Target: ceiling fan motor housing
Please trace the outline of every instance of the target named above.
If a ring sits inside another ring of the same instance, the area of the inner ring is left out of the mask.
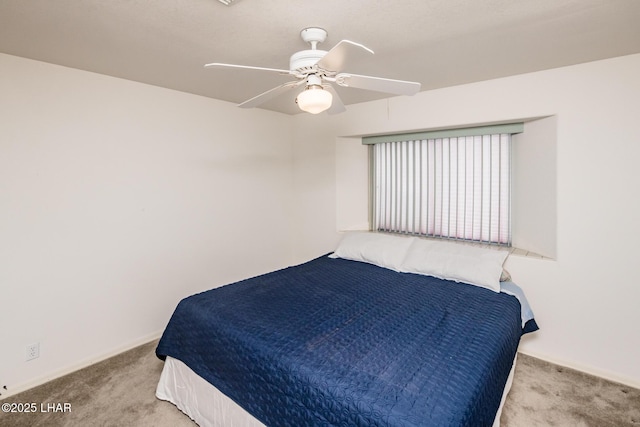
[[[327,51],[315,49],[313,50],[305,50],[294,53],[290,58],[290,71],[296,71],[303,72],[307,70],[311,70],[316,63],[326,55]]]

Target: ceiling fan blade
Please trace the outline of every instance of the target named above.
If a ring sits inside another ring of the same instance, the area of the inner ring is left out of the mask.
[[[342,101],[337,93],[334,88],[330,85],[323,86],[323,88],[328,91],[332,94],[332,105],[327,111],[328,114],[337,114],[346,111],[346,109]]]
[[[321,69],[334,72],[338,72],[344,69],[347,58],[353,59],[356,55],[367,55],[375,53],[372,50],[361,44],[347,40],[343,40],[338,43],[319,60],[316,65]]]
[[[344,87],[350,87],[394,94],[399,95],[414,95],[420,90],[421,84],[417,82],[406,81],[367,76],[344,73],[336,75],[335,79],[337,84]]]
[[[244,108],[251,108],[256,107],[280,95],[288,90],[299,86],[305,82],[303,79],[298,81],[291,81],[271,89],[256,96],[238,105],[239,107]]]
[[[216,63],[210,63],[204,65],[205,68],[236,69],[242,69],[263,71],[274,72],[281,74],[287,74],[285,75],[291,74],[289,70],[276,69],[270,68],[250,66],[238,65],[234,64]]]

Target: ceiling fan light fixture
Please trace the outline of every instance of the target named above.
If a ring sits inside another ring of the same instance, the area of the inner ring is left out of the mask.
[[[318,114],[330,108],[332,104],[333,96],[329,91],[323,89],[323,87],[319,85],[309,85],[296,97],[296,102],[301,110],[313,114]]]

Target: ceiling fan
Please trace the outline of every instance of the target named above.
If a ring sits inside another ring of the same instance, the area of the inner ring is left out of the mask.
[[[330,115],[345,111],[345,107],[332,85],[334,83],[340,86],[370,90],[397,95],[415,95],[420,89],[420,83],[382,78],[348,73],[342,71],[349,57],[374,54],[372,50],[360,44],[347,40],[342,40],[329,51],[317,49],[317,45],[325,41],[327,33],[324,29],[312,27],[301,30],[301,38],[311,45],[311,49],[296,52],[290,58],[289,70],[220,63],[209,63],[204,66],[210,68],[245,69],[270,72],[294,76],[296,80],[285,83],[256,96],[240,104],[239,107],[246,108],[256,107],[288,91],[304,85],[304,89],[296,96],[296,102],[301,110],[314,114],[319,113],[326,110]]]

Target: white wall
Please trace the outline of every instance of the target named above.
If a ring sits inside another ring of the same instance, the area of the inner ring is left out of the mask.
[[[292,227],[294,262],[301,263],[331,251],[335,247],[336,239],[336,175],[335,136],[334,129],[327,126],[323,119],[325,115],[298,114],[294,118],[294,142],[293,146],[294,166],[294,180],[293,207],[294,221]]]
[[[290,264],[291,257],[292,147],[292,118],[262,110],[242,110],[229,103],[20,58],[0,54],[0,319],[0,383],[12,392],[157,336],[163,329],[178,301],[193,293]],[[25,346],[40,342],[41,357],[25,363]]]
[[[355,209],[359,211],[339,212],[337,217],[358,223],[367,222],[360,208],[348,203],[336,203],[336,199],[347,200],[349,188],[359,200],[362,179],[361,164],[367,151],[338,145],[352,144],[353,136],[480,124],[533,117],[555,116],[557,129],[554,142],[556,182],[525,182],[522,187],[541,194],[543,188],[555,188],[556,213],[547,219],[557,225],[555,261],[513,256],[506,263],[515,281],[525,288],[542,330],[524,338],[521,348],[524,352],[640,387],[640,320],[637,257],[640,238],[640,204],[636,188],[640,181],[640,128],[637,123],[640,112],[640,54],[607,60],[420,93],[412,98],[401,97],[349,106],[346,114],[317,118],[301,143],[312,117],[297,115],[298,143],[305,147],[295,152],[296,163],[306,165],[295,170],[295,180],[314,184],[312,197],[299,188],[295,204],[304,236],[295,243],[301,262],[307,254],[330,251],[339,239],[338,229],[344,226],[329,209]],[[345,158],[335,159],[339,156],[353,156],[355,167],[351,175]],[[539,156],[532,155],[532,162],[539,161]]]
[[[557,259],[557,137],[557,116],[553,116],[525,122],[524,132],[513,136],[512,145],[512,183],[513,195],[511,204],[512,228],[512,243],[514,247],[524,249],[553,259]]]

